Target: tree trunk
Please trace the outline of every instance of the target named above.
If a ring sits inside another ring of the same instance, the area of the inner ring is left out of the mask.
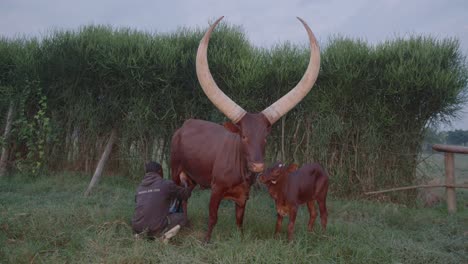
[[[104,151],[102,154],[95,171],[91,181],[84,195],[88,197],[90,193],[93,188],[97,183],[101,177],[105,166],[109,158],[111,151],[112,153],[112,148],[115,142],[116,138],[116,131],[117,130],[113,129],[110,136]]]
[[[6,123],[3,137],[4,141],[4,145],[2,146],[2,150],[0,160],[0,177],[4,176],[5,173],[7,169],[7,164],[9,153],[8,141],[10,134],[13,121],[14,107],[14,103],[10,101],[10,105],[8,110],[7,115]]]

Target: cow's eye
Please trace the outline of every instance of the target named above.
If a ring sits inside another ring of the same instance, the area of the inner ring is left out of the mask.
[[[244,140],[248,139],[247,138],[247,137],[243,135],[242,138]]]

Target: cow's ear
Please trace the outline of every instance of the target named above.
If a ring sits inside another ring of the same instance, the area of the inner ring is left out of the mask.
[[[233,133],[239,133],[240,131],[239,127],[231,122],[226,122],[223,124],[225,128],[229,131]]]
[[[292,172],[297,170],[298,166],[298,164],[293,163],[289,165],[287,169],[288,172]]]

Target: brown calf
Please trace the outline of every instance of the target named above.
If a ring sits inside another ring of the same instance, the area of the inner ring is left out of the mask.
[[[315,207],[315,201],[317,201],[319,206],[322,229],[326,231],[327,219],[326,197],[327,195],[329,182],[327,174],[318,163],[304,164],[299,170],[297,164],[293,164],[286,166],[282,163],[278,161],[271,167],[266,170],[258,179],[267,186],[270,194],[275,201],[277,212],[277,220],[275,234],[277,236],[281,228],[283,217],[289,214],[288,236],[288,240],[292,240],[293,236],[294,226],[299,205],[306,203],[310,214],[310,219],[308,225],[308,230],[312,231],[317,214]]]

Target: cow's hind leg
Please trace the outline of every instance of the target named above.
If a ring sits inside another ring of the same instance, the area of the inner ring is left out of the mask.
[[[307,202],[307,206],[309,211],[310,218],[308,224],[308,230],[309,232],[313,230],[314,224],[317,216],[317,212],[315,206],[315,201],[312,200],[312,201]]]
[[[181,171],[179,174],[179,176],[180,184],[185,187],[192,187],[196,184],[191,181],[188,177],[185,172]],[[188,219],[188,214],[187,210],[188,206],[188,200],[183,200],[182,203],[183,212],[185,217]]]
[[[218,209],[221,201],[223,197],[223,192],[213,187],[210,199],[209,208],[209,217],[208,230],[205,238],[205,242],[209,242],[211,238],[212,231],[217,222],[218,214]]]

